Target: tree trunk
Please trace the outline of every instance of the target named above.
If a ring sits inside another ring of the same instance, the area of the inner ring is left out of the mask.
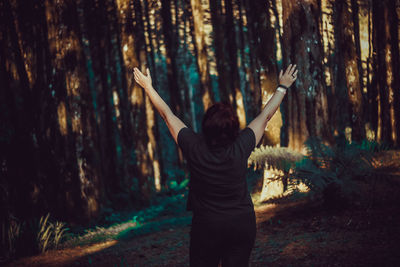
[[[299,71],[298,78],[296,82],[288,92],[284,102],[285,108],[283,119],[283,133],[282,143],[293,149],[300,151],[304,151],[303,145],[308,137],[318,137],[326,141],[331,141],[331,135],[328,125],[328,111],[326,93],[326,88],[323,77],[323,71],[321,62],[322,54],[321,40],[319,30],[319,16],[317,0],[304,2],[302,1],[295,2],[288,0],[282,0],[283,12],[283,19],[284,23],[283,28],[283,48],[285,52],[284,62],[285,68],[289,63],[296,64]]]
[[[259,73],[261,90],[261,97],[262,103],[260,103],[261,107],[262,108],[275,91],[278,85],[278,81],[276,51],[276,45],[275,30],[271,24],[270,9],[271,11],[270,1],[248,1],[248,14],[249,26],[253,35],[251,42],[254,42],[254,53],[257,69],[257,73]],[[268,124],[268,129],[265,133],[263,140],[263,145],[275,145],[280,143],[280,132],[282,124],[280,109],[278,110]]]
[[[221,101],[230,103],[232,96],[231,88],[233,87],[232,80],[230,76],[230,66],[227,64],[228,60],[226,52],[227,52],[227,40],[223,37],[225,37],[223,26],[226,22],[225,23],[226,16],[223,15],[221,0],[217,0],[213,1],[210,1],[211,20],[213,28],[213,45],[215,50],[216,64],[217,69],[218,73],[218,83],[220,98]],[[190,0],[193,2],[197,2],[199,1]]]
[[[232,80],[232,85],[231,89],[232,95],[232,105],[236,111],[240,124],[240,128],[245,128],[246,124],[245,107],[243,96],[240,84],[240,78],[238,66],[238,56],[237,37],[236,39],[237,33],[236,28],[235,21],[233,17],[233,13],[237,11],[237,7],[232,2],[234,1],[225,1],[226,22],[225,26],[226,34],[226,39],[229,45],[228,48],[228,54],[230,69],[230,76]]]
[[[363,120],[363,102],[361,90],[360,77],[357,56],[356,44],[353,38],[354,27],[348,4],[346,0],[338,0],[333,3],[333,16],[335,36],[335,74],[334,78],[336,87],[335,90],[336,94],[335,97],[348,115],[346,116],[343,115],[343,109],[337,109],[336,120],[337,118],[339,129],[339,134],[345,134],[346,128],[351,126],[351,139],[355,141],[361,141],[365,136],[365,132]]]
[[[155,112],[154,114],[155,128],[155,138],[158,143],[156,152],[158,156],[154,157],[159,161],[160,175],[160,184],[164,184],[167,179],[167,167],[168,161],[166,160],[167,156],[164,156],[166,149],[163,149],[164,143],[162,137],[168,135],[168,130],[163,120],[160,115]],[[145,43],[150,49],[150,54],[147,56],[149,64],[149,68],[152,74],[153,79],[153,83],[155,87],[158,91],[162,98],[167,101],[166,97],[164,97],[163,92],[166,91],[164,86],[162,82],[159,82],[159,75],[157,66],[155,61],[158,56],[155,48],[153,43],[149,37],[150,41]],[[143,35],[146,30],[150,38],[153,34],[153,30],[151,26],[148,5],[147,1],[144,1],[144,14],[140,16],[142,8],[141,7],[140,1],[135,3],[134,5],[136,17],[136,27],[140,27],[143,28]],[[147,27],[146,29],[143,22],[146,22]],[[168,140],[170,144],[172,140]],[[144,38],[146,36],[141,36]]]
[[[203,22],[203,11],[201,1],[191,0],[191,7],[193,20],[194,32],[194,41],[198,67],[199,71],[200,81],[200,85],[202,93],[202,98],[204,110],[206,110],[214,101],[214,97],[212,93],[212,87],[210,78],[209,67],[209,63],[207,57],[207,47],[205,41],[204,29]]]
[[[170,108],[178,117],[182,118],[184,113],[182,99],[180,95],[181,89],[178,82],[179,77],[177,76],[178,70],[177,62],[179,39],[176,32],[174,30],[172,22],[171,7],[171,1],[167,0],[161,0],[161,14],[163,25],[162,27],[164,36],[164,40],[166,52],[167,73],[168,81],[168,86],[170,94]],[[178,152],[178,157],[176,161],[178,163],[178,167],[182,167],[183,159],[183,155],[176,144],[175,148]]]
[[[396,1],[388,1],[388,20],[390,24],[390,32],[391,60],[392,76],[391,87],[393,91],[393,113],[392,126],[394,130],[395,144],[400,147],[400,75],[400,65],[399,42],[399,20],[398,16],[397,9],[400,4],[398,0]]]
[[[166,50],[167,70],[169,88],[171,100],[171,108],[174,113],[178,115],[178,116],[182,114],[182,104],[180,100],[179,91],[178,79],[177,74],[177,67],[176,63],[177,55],[177,44],[178,40],[172,24],[171,9],[171,2],[168,0],[161,0],[162,6],[161,13],[163,24],[163,29],[165,45]]]
[[[377,87],[379,98],[378,114],[380,114],[380,127],[378,126],[378,139],[379,139],[389,144],[393,144],[392,134],[391,113],[391,109],[393,105],[393,101],[391,100],[390,95],[393,91],[391,82],[393,73],[392,67],[390,63],[391,56],[390,55],[390,38],[391,38],[389,26],[392,22],[388,21],[388,17],[389,9],[388,11],[387,1],[372,1],[372,13],[374,28],[374,32],[373,39],[375,60],[376,70],[374,74],[377,83]]]
[[[251,104],[250,113],[250,118],[255,118],[259,113],[262,107],[261,87],[260,78],[260,66],[258,60],[254,56],[256,53],[257,34],[255,29],[254,29],[252,21],[258,18],[255,13],[257,12],[253,7],[254,1],[244,1],[245,12],[248,25],[247,34],[246,34],[248,50],[249,64],[249,74],[250,90],[248,98]]]

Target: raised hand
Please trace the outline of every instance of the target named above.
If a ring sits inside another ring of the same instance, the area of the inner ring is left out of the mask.
[[[146,70],[146,75],[143,74],[139,69],[135,67],[134,70],[134,78],[137,83],[145,89],[152,87],[152,81],[148,67]]]
[[[297,78],[298,69],[297,71],[296,66],[297,65],[294,65],[290,64],[284,73],[282,69],[280,72],[279,77],[279,84],[283,85],[287,87],[290,87]]]

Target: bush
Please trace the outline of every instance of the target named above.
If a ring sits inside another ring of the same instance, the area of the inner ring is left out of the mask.
[[[360,143],[347,143],[342,146],[331,147],[324,144],[320,139],[314,138],[309,138],[306,143],[308,154],[303,160],[297,162],[293,172],[290,176],[290,179],[300,180],[306,184],[311,190],[312,197],[322,197],[324,204],[329,208],[341,208],[351,200],[359,195],[358,188],[356,180],[368,181],[371,177],[374,177],[377,173],[374,166],[376,165],[373,156],[375,152],[384,148],[375,143],[368,141],[364,141]]]
[[[50,213],[45,216],[42,216],[39,220],[35,219],[28,222],[19,222],[16,217],[10,216],[3,221],[1,226],[2,228],[2,261],[10,260],[16,257],[27,256],[45,252],[50,249],[57,249],[65,237],[68,230],[63,222],[57,222],[53,223],[49,221]]]
[[[369,182],[379,175],[378,164],[374,158],[376,152],[387,150],[388,146],[377,143],[376,141],[364,140],[361,142],[344,143],[333,147],[326,145],[319,138],[309,138],[305,143],[307,150],[306,156],[299,153],[283,147],[273,147],[263,146],[255,150],[249,158],[249,163],[262,168],[272,170],[280,174],[274,179],[281,179],[286,186],[288,191],[286,195],[290,195],[295,196],[298,192],[298,185],[301,183],[305,184],[310,190],[308,195],[311,199],[323,201],[327,208],[342,208],[352,200],[360,196],[358,182]]]
[[[304,157],[303,155],[286,147],[277,147],[265,146],[261,146],[255,149],[253,153],[250,156],[248,160],[250,164],[254,164],[255,168],[259,167],[264,168],[270,168],[280,170],[287,172],[294,167],[296,162],[300,160]]]
[[[51,248],[57,249],[63,238],[68,228],[65,228],[65,224],[61,222],[52,223],[48,221],[50,214],[48,213],[46,217],[42,216],[39,221],[37,234],[36,237],[37,245],[40,252],[44,252]]]

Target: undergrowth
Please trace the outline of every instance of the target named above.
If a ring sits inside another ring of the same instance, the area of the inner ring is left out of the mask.
[[[2,220],[1,227],[1,236],[2,240],[1,247],[2,249],[0,257],[0,263],[5,262],[16,257],[28,256],[44,252],[51,249],[57,249],[65,239],[68,229],[65,223],[57,221],[53,222],[49,221],[50,214],[27,221],[21,222],[15,216],[10,215]]]
[[[67,228],[65,223],[57,221],[51,220],[50,214],[27,221],[21,221],[11,215],[1,221],[1,247],[0,264],[4,263],[16,258],[38,254],[42,253],[48,250],[93,244],[110,240],[128,239],[137,236],[190,223],[191,216],[186,212],[186,208],[187,188],[188,180],[185,179],[179,183],[171,180],[166,188],[161,191],[152,201],[152,205],[144,209],[126,212],[116,211],[110,208],[104,209],[102,214],[96,220],[92,222],[92,227],[78,226]]]
[[[127,239],[169,228],[190,223],[191,216],[186,211],[186,201],[187,195],[182,188],[174,188],[174,192],[179,194],[166,195],[161,193],[150,207],[141,210],[124,213],[120,212],[112,212],[104,218],[98,221],[103,223],[87,229],[76,228],[69,233],[67,240],[63,243],[62,247],[69,247],[86,245],[101,242],[113,240]],[[181,184],[187,182],[183,181]]]
[[[375,158],[376,153],[382,151],[387,150],[388,146],[380,144],[374,141],[364,140],[361,142],[346,142],[341,145],[331,146],[324,144],[319,138],[309,138],[306,142],[307,154],[304,156],[287,148],[263,147],[253,152],[249,160],[250,163],[265,168],[277,170],[281,170],[281,176],[277,175],[276,179],[282,179],[287,185],[287,189],[293,197],[300,195],[296,187],[301,183],[305,184],[309,189],[306,196],[315,201],[321,200],[327,208],[342,208],[353,200],[360,198],[359,183],[373,183],[379,177],[383,177],[381,165]]]

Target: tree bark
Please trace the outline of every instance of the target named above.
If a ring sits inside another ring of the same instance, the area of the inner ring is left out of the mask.
[[[322,54],[321,40],[319,30],[319,18],[318,5],[316,0],[307,2],[301,1],[295,2],[288,0],[282,0],[283,12],[283,19],[284,23],[283,28],[283,48],[285,52],[285,56],[283,60],[286,67],[290,63],[296,64],[299,71],[298,78],[296,82],[288,92],[284,101],[285,109],[283,120],[283,133],[282,144],[299,151],[304,151],[303,145],[308,137],[318,137],[326,141],[332,141],[331,135],[328,125],[328,111],[326,93],[326,88],[323,77],[323,71],[321,62]]]
[[[269,98],[275,91],[278,84],[278,74],[276,52],[276,32],[271,23],[270,9],[272,9],[270,1],[248,1],[248,13],[249,27],[253,34],[254,50],[255,59],[258,73],[260,80],[260,87],[261,99],[260,107],[262,108]],[[282,125],[280,110],[276,113],[268,124],[268,129],[265,133],[263,140],[263,145],[275,145],[280,143],[280,129]]]
[[[200,80],[201,84],[200,85],[202,95],[203,107],[205,111],[214,101],[214,96],[212,93],[212,88],[209,70],[209,63],[207,57],[207,47],[205,41],[203,26],[203,9],[201,3],[201,1],[191,0],[191,7],[193,20],[194,32],[194,41],[198,67],[199,71]]]
[[[374,75],[377,83],[376,84],[379,96],[378,114],[380,114],[380,119],[381,124],[378,123],[378,131],[377,135],[379,139],[389,144],[393,143],[392,135],[391,110],[393,103],[390,97],[390,95],[393,90],[391,83],[393,72],[390,60],[392,58],[390,55],[390,37],[391,39],[389,24],[393,23],[388,20],[389,9],[388,11],[387,1],[372,1],[372,13],[374,28],[373,42],[374,46],[375,56],[374,60],[376,67]]]
[[[393,103],[392,105],[394,110],[392,126],[395,129],[393,134],[395,138],[394,141],[397,146],[400,146],[400,75],[400,64],[399,41],[399,19],[397,9],[400,4],[398,0],[396,1],[388,1],[388,20],[390,23],[389,29],[390,33],[391,61],[392,74],[391,87],[393,91]]]
[[[351,126],[351,139],[355,141],[361,141],[365,136],[365,132],[363,120],[363,101],[361,89],[359,68],[357,56],[356,43],[353,38],[354,28],[353,21],[349,10],[350,8],[346,0],[338,0],[333,3],[333,15],[335,38],[335,74],[334,78],[336,87],[335,92],[335,97],[348,114],[347,116],[343,116],[343,109],[337,109],[336,120],[337,118],[339,129],[339,135],[344,134],[347,127]]]
[[[218,73],[218,83],[220,98],[221,101],[230,103],[232,96],[231,88],[233,87],[232,82],[230,75],[230,66],[226,63],[228,62],[227,51],[227,40],[223,37],[225,37],[225,33],[223,27],[226,22],[226,16],[223,15],[221,0],[217,0],[213,1],[210,1],[211,20],[213,28],[213,45],[215,49],[216,65]],[[193,2],[197,1],[191,0]]]

